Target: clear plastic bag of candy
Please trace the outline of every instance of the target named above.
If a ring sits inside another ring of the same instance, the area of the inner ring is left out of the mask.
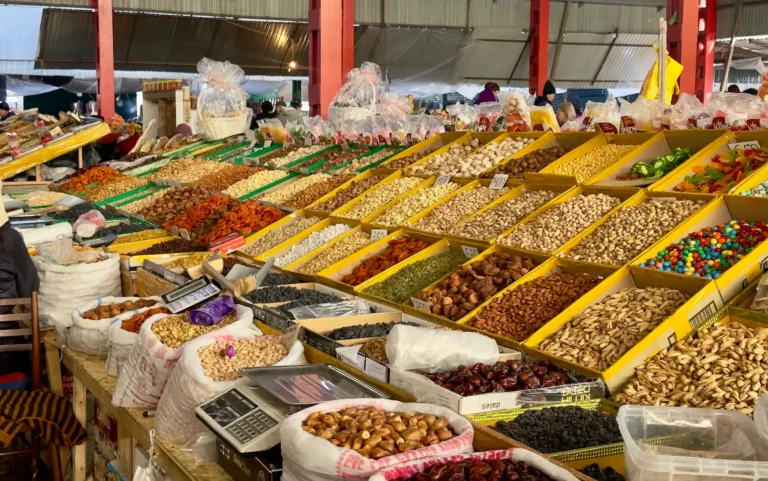
[[[503,104],[504,130],[512,132],[519,132],[528,131],[532,129],[531,121],[530,110],[525,97],[520,91],[514,91],[505,95],[500,99]]]
[[[502,112],[502,104],[498,102],[487,102],[478,106],[477,119],[475,123],[475,131],[480,132],[489,132],[501,129],[496,127],[497,122],[501,116]]]
[[[653,132],[653,122],[654,116],[657,110],[657,100],[653,100],[638,96],[634,103],[621,98],[617,99],[619,104],[620,122],[620,133],[649,132]]]
[[[619,107],[614,97],[610,94],[605,102],[598,102],[588,101],[586,105],[584,116],[584,120],[588,122],[592,128],[587,130],[598,130],[608,134],[614,134],[619,133],[621,120],[619,111]]]

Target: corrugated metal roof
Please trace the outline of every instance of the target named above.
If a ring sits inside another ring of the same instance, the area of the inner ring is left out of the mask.
[[[664,9],[659,10],[654,7],[636,7],[596,4],[580,3],[575,2],[571,4],[566,30],[574,32],[592,32],[599,33],[610,32],[618,28],[620,33],[653,33],[658,31],[658,19],[664,15]]]
[[[529,27],[530,15],[530,2],[527,0],[507,0],[494,2],[491,0],[473,0],[470,5],[471,10],[470,17],[470,25],[476,28],[483,27],[497,27],[512,29],[521,29]],[[554,9],[558,8],[558,4],[553,3],[551,6],[551,16],[555,15]]]
[[[768,20],[768,4],[763,4],[751,5],[745,2],[737,29],[737,36],[751,36],[764,35],[768,34],[768,27],[765,22]],[[717,38],[729,38],[731,37],[736,10],[735,6],[730,8],[718,8],[717,13]],[[722,2],[722,6],[733,2]]]
[[[135,70],[172,69],[182,71],[195,71],[197,63],[204,56],[219,60],[227,60],[239,65],[249,74],[272,75],[287,75],[287,63],[294,59],[299,66],[292,74],[307,75],[308,53],[307,24],[264,22],[238,22],[217,19],[117,13],[113,16],[115,69]],[[91,68],[95,60],[94,42],[82,40],[94,37],[94,21],[92,12],[71,10],[46,9],[41,29],[39,65],[46,68]]]
[[[412,24],[438,26],[462,27],[466,26],[466,0],[386,0],[385,5],[385,20],[387,24]]]

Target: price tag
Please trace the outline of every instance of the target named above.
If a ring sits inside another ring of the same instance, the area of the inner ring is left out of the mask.
[[[310,146],[312,145],[312,141],[310,137],[308,135],[305,139],[304,144],[306,146]]]
[[[732,150],[740,148],[743,149],[750,149],[755,150],[760,149],[760,145],[758,141],[749,141],[745,142],[735,142],[727,144],[729,149]]]
[[[300,168],[299,171],[302,174],[308,175],[309,173],[309,172],[308,168]]]
[[[386,229],[373,229],[371,232],[371,237],[372,241],[376,241],[381,239],[385,237],[388,233]]]
[[[478,249],[474,247],[464,246],[462,244],[462,248],[464,255],[468,258],[473,258],[479,255],[479,253]]]
[[[372,377],[385,383],[389,381],[388,377],[389,371],[388,367],[385,365],[368,357],[367,357],[365,361],[365,365],[364,372]]]
[[[54,138],[63,135],[63,132],[61,128],[57,126],[49,131]]]
[[[451,179],[451,175],[440,175],[433,185],[434,186],[436,186],[445,185],[449,183]]]
[[[271,147],[272,143],[272,140],[265,140],[264,145],[263,143],[263,148],[266,148]]]
[[[412,297],[410,299],[412,303],[413,306],[418,309],[428,313],[432,313],[430,308],[429,303],[423,300]]]
[[[493,179],[489,186],[492,189],[499,190],[505,187],[507,181],[509,177],[509,174],[496,174]]]

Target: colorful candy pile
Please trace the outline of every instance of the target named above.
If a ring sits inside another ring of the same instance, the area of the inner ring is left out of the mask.
[[[768,181],[765,181],[752,188],[742,192],[738,195],[745,196],[768,197]]]
[[[768,163],[768,149],[764,148],[757,150],[739,148],[714,156],[709,164],[694,166],[692,169],[695,175],[686,176],[685,180],[677,185],[675,190],[685,192],[726,194],[750,173]]]
[[[735,264],[768,237],[768,226],[762,222],[748,222],[740,220],[733,220],[728,223],[706,228],[692,233],[674,244],[661,251],[654,257],[640,264],[643,267],[682,274],[715,279]]]

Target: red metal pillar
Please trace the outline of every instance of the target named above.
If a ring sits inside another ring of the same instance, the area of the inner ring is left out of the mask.
[[[550,0],[532,0],[530,8],[530,53],[529,76],[529,93],[541,95],[543,91],[544,84],[547,80],[548,64],[549,31],[550,9]]]
[[[716,12],[716,0],[701,0],[698,12],[698,36],[697,45],[696,78],[695,89],[696,95],[702,102],[706,101],[708,95],[712,92],[714,83],[714,61],[717,15]]]
[[[115,114],[115,88],[114,65],[113,32],[113,0],[93,0],[96,8],[96,61],[97,89],[97,106],[99,113],[107,122],[111,121]]]
[[[696,94],[696,66],[699,11],[699,0],[667,0],[666,14],[668,22],[673,14],[677,14],[677,23],[668,26],[668,51],[671,57],[683,65],[683,71],[679,79],[681,93]]]
[[[326,117],[332,99],[345,80],[347,74],[354,66],[354,0],[310,0],[309,21],[309,99],[311,114]]]

